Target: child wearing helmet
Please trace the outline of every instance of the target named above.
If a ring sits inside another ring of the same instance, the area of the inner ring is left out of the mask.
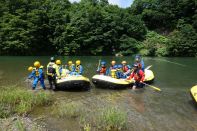
[[[61,79],[62,70],[61,61],[62,60],[56,60],[56,77],[59,79]]]
[[[68,69],[70,74],[73,74],[71,73],[75,71],[75,66],[72,61],[68,61]]]
[[[107,75],[111,76],[111,72],[113,69],[113,73],[116,69],[114,68],[117,68],[116,61],[112,60],[114,61],[111,61],[111,66],[109,67]]]
[[[122,79],[126,77],[124,76],[122,68],[123,68],[121,64],[117,66],[117,70],[116,73],[117,79]]]
[[[124,74],[125,77],[129,76],[131,72],[131,68],[129,65],[128,66],[126,61],[122,61],[122,70]]]
[[[143,71],[141,70],[143,69],[139,69],[141,68],[137,65],[139,64],[134,64],[133,67],[133,71],[128,79],[129,80],[134,79],[134,84],[132,88],[133,89],[139,88],[143,88],[144,86],[144,82],[143,84],[145,76],[145,75]]]
[[[76,61],[75,71],[76,75],[82,75],[83,71],[83,66],[81,65],[81,61],[79,60]]]
[[[44,82],[44,73],[42,68],[39,67],[41,66],[39,61],[35,61],[34,64],[35,68],[32,68],[32,72],[31,73],[28,77],[28,79],[34,78],[32,85],[32,89],[35,90],[36,87],[39,81],[40,81],[40,83],[43,89],[46,89]]]
[[[107,72],[106,63],[107,62],[103,61],[101,63],[101,67],[97,69],[97,72],[101,75],[106,75]]]

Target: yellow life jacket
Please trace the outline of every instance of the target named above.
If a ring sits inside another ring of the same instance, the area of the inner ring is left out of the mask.
[[[112,78],[116,78],[116,70],[115,69],[111,69],[111,76]]]
[[[80,72],[80,65],[77,65],[75,71],[76,72]]]
[[[40,74],[39,75],[39,70],[37,69],[35,69],[35,74],[37,78]]]

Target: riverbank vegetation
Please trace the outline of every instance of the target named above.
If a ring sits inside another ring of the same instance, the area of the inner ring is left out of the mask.
[[[125,9],[114,5],[110,5],[107,0],[82,0],[78,3],[71,3],[67,0],[62,1],[50,0],[45,0],[41,1],[35,0],[17,0],[13,1],[9,0],[1,0],[0,5],[0,55],[113,55],[117,54],[124,55],[131,55],[139,52],[144,55],[151,56],[197,56],[197,8],[195,0],[181,0],[177,1],[165,0],[156,0],[152,1],[148,0],[134,0],[134,3],[130,7]]]
[[[37,92],[29,91],[26,90],[18,87],[12,86],[14,87],[1,87],[0,98],[0,118],[6,118],[13,115],[25,115],[32,111],[36,106],[42,106],[49,105],[52,101],[51,95],[49,93],[42,91]]]

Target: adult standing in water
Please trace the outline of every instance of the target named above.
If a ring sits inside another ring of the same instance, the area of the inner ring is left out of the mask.
[[[29,75],[28,79],[34,78],[34,80],[32,84],[32,90],[35,90],[36,87],[39,81],[40,81],[40,83],[43,89],[45,90],[46,88],[44,82],[43,68],[42,70],[40,67],[40,62],[39,61],[35,61],[34,63],[35,69],[31,71],[33,72]]]
[[[133,86],[132,89],[141,88],[145,87],[144,86],[144,84],[143,84],[145,76],[143,71],[142,70],[138,65],[139,64],[134,64],[133,67],[133,71],[128,79],[129,80],[134,79],[134,81],[135,81]]]
[[[55,59],[56,58],[52,57],[51,56],[50,61],[47,66],[47,75],[50,87],[50,89],[54,89],[54,88],[56,84],[56,68]]]
[[[76,71],[77,75],[82,75],[83,71],[83,65],[82,67],[81,62],[82,61],[78,60],[76,62],[75,73]]]
[[[144,62],[141,56],[142,55],[136,55],[135,58],[135,65],[136,63],[141,70],[142,68],[143,73],[145,68]]]

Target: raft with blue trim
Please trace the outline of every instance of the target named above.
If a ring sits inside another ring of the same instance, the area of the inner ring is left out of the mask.
[[[197,103],[197,85],[195,86],[193,86],[190,90],[190,92],[191,96],[196,103]]]
[[[128,81],[124,79],[119,79],[113,78],[109,76],[99,75],[95,75],[92,77],[92,81],[95,86],[95,87],[102,88],[118,89],[122,89],[130,87],[134,82],[133,80],[129,81]],[[154,73],[150,70],[145,69],[145,78],[144,82],[149,83],[153,82],[154,78]]]
[[[90,88],[90,80],[87,78],[81,75],[73,75],[71,76],[64,77],[62,78],[57,80],[56,85],[56,89],[60,89],[60,90],[64,89],[77,90],[86,90]]]

